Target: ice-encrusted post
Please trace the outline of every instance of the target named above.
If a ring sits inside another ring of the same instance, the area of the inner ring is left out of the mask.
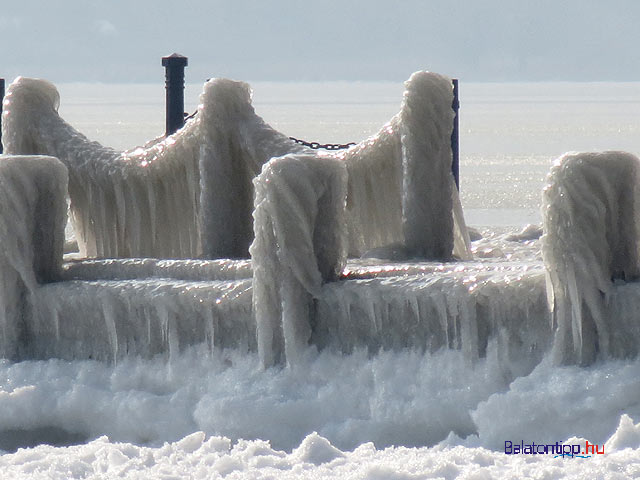
[[[57,158],[41,156],[14,156],[2,155],[0,162],[0,357],[13,359],[19,357],[26,346],[29,337],[28,320],[30,300],[39,283],[55,281],[61,273],[66,215],[67,169]]]
[[[162,64],[165,68],[166,84],[166,136],[171,135],[184,126],[184,69],[188,64],[188,58],[179,54],[175,53],[162,59]]]
[[[452,173],[452,148],[451,139],[454,122],[453,99],[453,86],[450,78],[430,72],[418,72],[413,74],[407,83],[401,115],[402,169],[402,225],[406,249],[410,255],[424,258],[446,260],[452,257],[454,241],[454,226],[452,214],[455,184]]]
[[[5,80],[4,78],[0,78],[0,154],[4,153],[3,152],[2,137],[2,114],[3,108],[2,106],[5,94]]]
[[[453,89],[453,97],[452,108],[454,112],[453,129],[451,136],[452,160],[452,171],[457,188],[459,191],[459,110],[460,106],[459,97],[459,79],[452,79]]]
[[[554,351],[555,362],[563,364],[590,364],[599,356],[624,357],[637,354],[637,342],[633,340],[636,324],[628,331],[616,316],[608,314],[609,300],[614,290],[614,282],[636,280],[640,274],[640,222],[638,218],[639,206],[640,160],[631,154],[622,152],[605,152],[601,153],[568,153],[556,161],[550,173],[543,197],[543,211],[544,235],[542,239],[542,252],[548,276],[547,285],[555,330]]]
[[[345,214],[347,187],[347,173],[345,163],[335,158],[293,154],[273,159],[264,166],[260,175],[255,179],[254,240],[250,248],[253,271],[253,304],[257,327],[258,350],[263,365],[267,367],[280,363],[295,365],[303,353],[311,336],[313,327],[313,299],[318,298],[323,284],[337,279],[345,266],[347,241]]]

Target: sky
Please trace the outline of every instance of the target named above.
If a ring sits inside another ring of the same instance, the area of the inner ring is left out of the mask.
[[[0,76],[10,80],[19,75],[45,78],[55,82],[156,82],[164,76],[160,58],[175,52],[188,56],[187,82],[198,83],[212,77],[227,77],[251,81],[404,80],[415,70],[429,70],[470,81],[640,81],[640,1],[634,0],[281,0],[38,0],[3,1],[0,10],[0,31],[3,35],[0,51]]]

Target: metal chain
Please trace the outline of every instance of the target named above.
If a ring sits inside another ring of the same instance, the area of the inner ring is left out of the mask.
[[[338,150],[347,149],[357,144],[354,142],[350,142],[346,144],[321,144],[318,142],[308,142],[304,140],[298,139],[294,137],[290,137],[288,138],[298,144],[314,149]],[[184,122],[196,116],[198,110],[196,109],[192,114],[184,113]]]
[[[354,142],[350,142],[346,144],[321,144],[318,142],[308,142],[304,140],[298,139],[294,137],[290,137],[288,138],[298,144],[314,149],[338,150],[347,149],[357,144]],[[184,113],[184,120],[185,122],[190,119],[195,117],[198,112],[197,108],[192,114]]]
[[[292,137],[288,138],[296,143],[303,145],[312,149],[317,149],[336,150],[347,149],[357,144],[355,142],[351,142],[346,144],[321,144],[317,142],[309,142]]]

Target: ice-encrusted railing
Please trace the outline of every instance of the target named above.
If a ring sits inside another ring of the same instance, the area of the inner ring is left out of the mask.
[[[31,334],[26,310],[39,284],[58,280],[60,276],[64,241],[64,228],[67,212],[66,202],[67,170],[56,158],[41,156],[4,156],[0,157],[0,357],[13,359],[21,355],[21,348],[28,340]]]
[[[313,326],[313,299],[318,297],[322,284],[335,279],[344,267],[347,253],[358,254],[373,248],[402,250],[410,257],[444,260],[469,256],[468,239],[451,170],[452,156],[450,140],[453,121],[451,80],[443,76],[419,71],[408,80],[401,112],[376,136],[339,156],[287,156],[271,160],[254,181],[256,193],[254,216],[255,238],[250,250],[253,258],[253,301],[258,333],[258,346],[263,363],[268,366],[280,362],[295,363],[311,337]]]
[[[625,308],[624,297],[611,302],[625,282],[637,279],[640,272],[640,190],[640,160],[631,154],[622,152],[605,152],[601,153],[569,153],[557,160],[551,170],[543,197],[543,256],[548,278],[547,285],[555,332],[554,357],[557,363],[590,364],[599,357],[621,357],[637,355],[640,327],[634,313],[637,308],[632,302]],[[634,292],[627,292],[616,297],[631,296]]]
[[[266,124],[253,110],[247,83],[215,78],[205,84],[196,116],[177,133],[164,139],[156,139],[137,149],[120,152],[91,141],[58,116],[59,93],[51,83],[41,80],[19,77],[9,87],[5,98],[2,127],[5,152],[9,154],[44,154],[58,157],[69,168],[69,193],[73,223],[81,253],[88,257],[225,258],[247,257],[252,236],[253,180],[264,163],[272,157],[306,150]]]

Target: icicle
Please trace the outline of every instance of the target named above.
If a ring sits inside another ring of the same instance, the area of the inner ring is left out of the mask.
[[[119,350],[117,329],[116,324],[116,317],[112,300],[106,292],[100,300],[104,320],[107,334],[109,339],[109,343],[111,347],[111,357],[114,363],[117,363]]]

